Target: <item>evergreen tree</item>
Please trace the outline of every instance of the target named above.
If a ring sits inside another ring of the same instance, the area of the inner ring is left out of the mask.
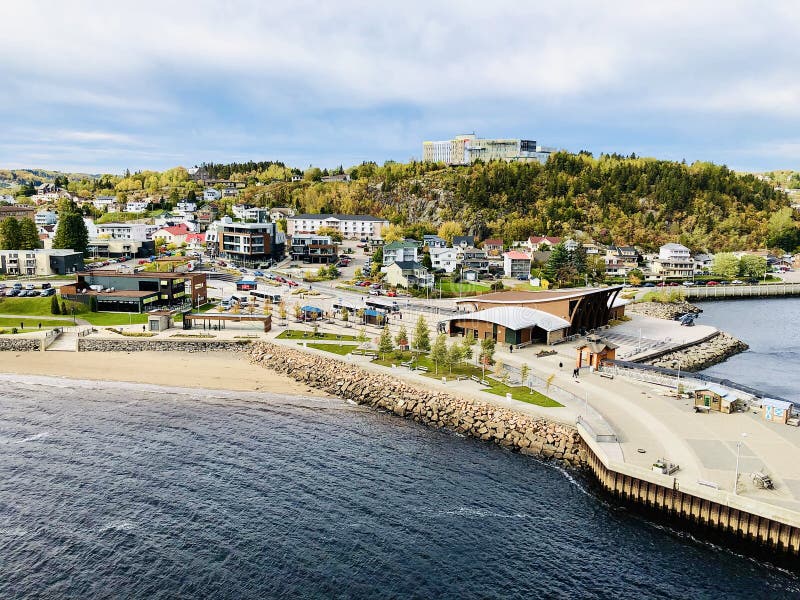
[[[551,254],[543,270],[546,279],[552,283],[563,280],[565,272],[570,266],[570,256],[563,243],[560,243],[552,248]]]
[[[32,250],[40,248],[40,243],[37,226],[33,220],[29,218],[22,218],[19,223],[19,249],[24,250]]]
[[[61,303],[61,314],[66,315],[68,314],[66,304],[64,300],[62,300]]]
[[[16,250],[20,249],[21,239],[20,223],[15,217],[6,217],[0,224],[0,248],[7,250]]]
[[[51,295],[51,304],[50,311],[51,309],[51,314],[55,315],[59,315],[62,313],[61,312],[57,296],[53,295],[52,297]]]
[[[420,315],[415,326],[413,345],[414,349],[425,352],[430,351],[430,336],[428,326],[426,321],[422,315]]]
[[[53,241],[53,248],[62,249],[71,249],[77,252],[86,253],[88,245],[88,232],[86,226],[80,213],[71,211],[64,214],[60,214],[58,226]]]

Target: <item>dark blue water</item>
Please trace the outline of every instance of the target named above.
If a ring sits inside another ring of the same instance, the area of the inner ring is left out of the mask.
[[[800,403],[800,298],[779,298],[766,300],[735,300],[697,303],[704,310],[699,322],[716,326],[749,344],[750,349],[704,371],[709,374],[727,378]]]
[[[788,598],[800,595],[799,579],[769,566],[666,531],[598,500],[568,473],[526,457],[334,400],[299,399],[149,388],[0,377],[0,598],[636,598]]]

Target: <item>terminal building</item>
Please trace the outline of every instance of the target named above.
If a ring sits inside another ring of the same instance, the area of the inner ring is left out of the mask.
[[[453,316],[443,323],[445,331],[451,335],[471,335],[478,339],[493,338],[496,342],[516,345],[532,343],[556,343],[574,334],[582,334],[608,324],[610,320],[624,314],[624,307],[618,299],[622,286],[535,292],[504,292],[492,293],[456,301],[458,308],[469,312]]]
[[[158,273],[142,272],[129,274],[95,271],[78,273],[76,282],[60,287],[60,293],[63,298],[91,305],[91,297],[96,298],[97,311],[143,313],[157,308],[183,306],[190,298],[193,308],[206,303],[207,299],[206,275],[202,273]]]

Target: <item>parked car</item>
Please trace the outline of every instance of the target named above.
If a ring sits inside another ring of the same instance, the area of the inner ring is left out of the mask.
[[[710,281],[706,282],[706,286],[715,286],[719,285],[719,282],[711,280],[713,281]]]
[[[369,295],[378,296],[382,295],[381,290],[379,289],[370,289],[369,294]]]
[[[683,287],[684,286],[690,287],[695,285],[695,282],[691,281],[686,281],[682,282]]]
[[[31,283],[27,284],[26,283],[25,288],[27,290],[34,290],[36,286],[33,284],[29,284]]]
[[[397,296],[397,292],[391,290],[386,293],[386,295],[389,297],[395,297]]]
[[[642,283],[642,287],[652,288],[657,286],[652,282],[647,282],[643,284]]]
[[[21,290],[22,288],[22,284],[18,282],[16,282],[13,284],[13,288],[17,290]]]
[[[737,280],[730,281],[732,285],[744,285],[745,282],[737,279]]]
[[[528,280],[528,276],[524,275],[519,275],[518,277],[517,275],[517,280],[521,281],[525,281]]]
[[[51,284],[46,282],[47,283],[43,283],[41,287],[43,291],[44,290],[49,289],[53,286]]]
[[[43,289],[40,294],[40,296],[45,297],[51,296],[55,295],[55,289],[51,288],[46,288],[48,289]]]
[[[251,273],[255,276],[264,276],[264,272],[263,272],[259,270],[255,270]]]
[[[291,287],[297,287],[299,284],[296,282],[291,280],[287,280],[286,283],[288,285]]]
[[[12,297],[16,296],[21,292],[18,290],[13,288],[6,291],[5,294],[6,297]]]
[[[35,289],[30,289],[32,290],[26,290],[26,294],[25,292],[26,297],[37,297],[41,294],[40,293],[39,291]]]

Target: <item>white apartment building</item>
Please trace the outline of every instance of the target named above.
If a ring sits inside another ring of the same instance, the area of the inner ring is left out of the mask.
[[[197,206],[196,202],[184,201],[177,203],[175,207],[175,211],[182,213],[193,213],[197,210]]]
[[[147,211],[149,202],[145,201],[128,201],[125,206],[125,212],[134,213],[142,213]]]
[[[99,210],[108,211],[113,209],[117,205],[117,201],[116,197],[112,196],[98,196],[91,202],[95,209]]]
[[[660,247],[658,257],[653,263],[653,270],[655,274],[662,278],[689,278],[693,275],[695,267],[694,261],[688,248],[680,244],[674,243],[669,243]]]
[[[517,251],[510,251],[503,254],[503,267],[505,277],[519,278],[523,276],[527,279],[530,275],[531,269],[531,257],[525,253]]]
[[[44,210],[37,212],[34,218],[35,224],[40,227],[48,225],[55,225],[58,220],[57,212]]]
[[[322,227],[329,227],[339,232],[345,239],[381,239],[383,228],[390,226],[388,220],[383,219],[369,215],[316,214],[301,214],[287,218],[287,232],[289,236],[306,233],[317,233]]]
[[[253,207],[245,205],[233,205],[232,210],[234,217],[235,218],[242,221],[250,221],[258,223],[266,223],[270,222],[270,210],[266,208]]]
[[[50,275],[62,275],[82,270],[84,266],[82,253],[67,249],[37,249],[35,250],[0,250],[0,274],[11,275],[45,276]]]
[[[0,202],[3,202],[9,204],[14,205],[17,203],[15,197],[9,194],[4,194],[6,195],[0,195]]]
[[[203,193],[203,197],[206,202],[213,201],[221,199],[222,195],[220,191],[214,188],[206,188]]]
[[[444,269],[444,273],[452,273],[456,271],[458,249],[452,248],[428,248],[431,256],[431,269]]]
[[[383,266],[388,266],[395,262],[417,262],[419,248],[417,244],[412,242],[399,241],[383,245]]]
[[[123,240],[146,241],[151,239],[153,233],[159,229],[158,225],[135,223],[112,223],[96,224],[85,219],[90,239],[104,239]]]

